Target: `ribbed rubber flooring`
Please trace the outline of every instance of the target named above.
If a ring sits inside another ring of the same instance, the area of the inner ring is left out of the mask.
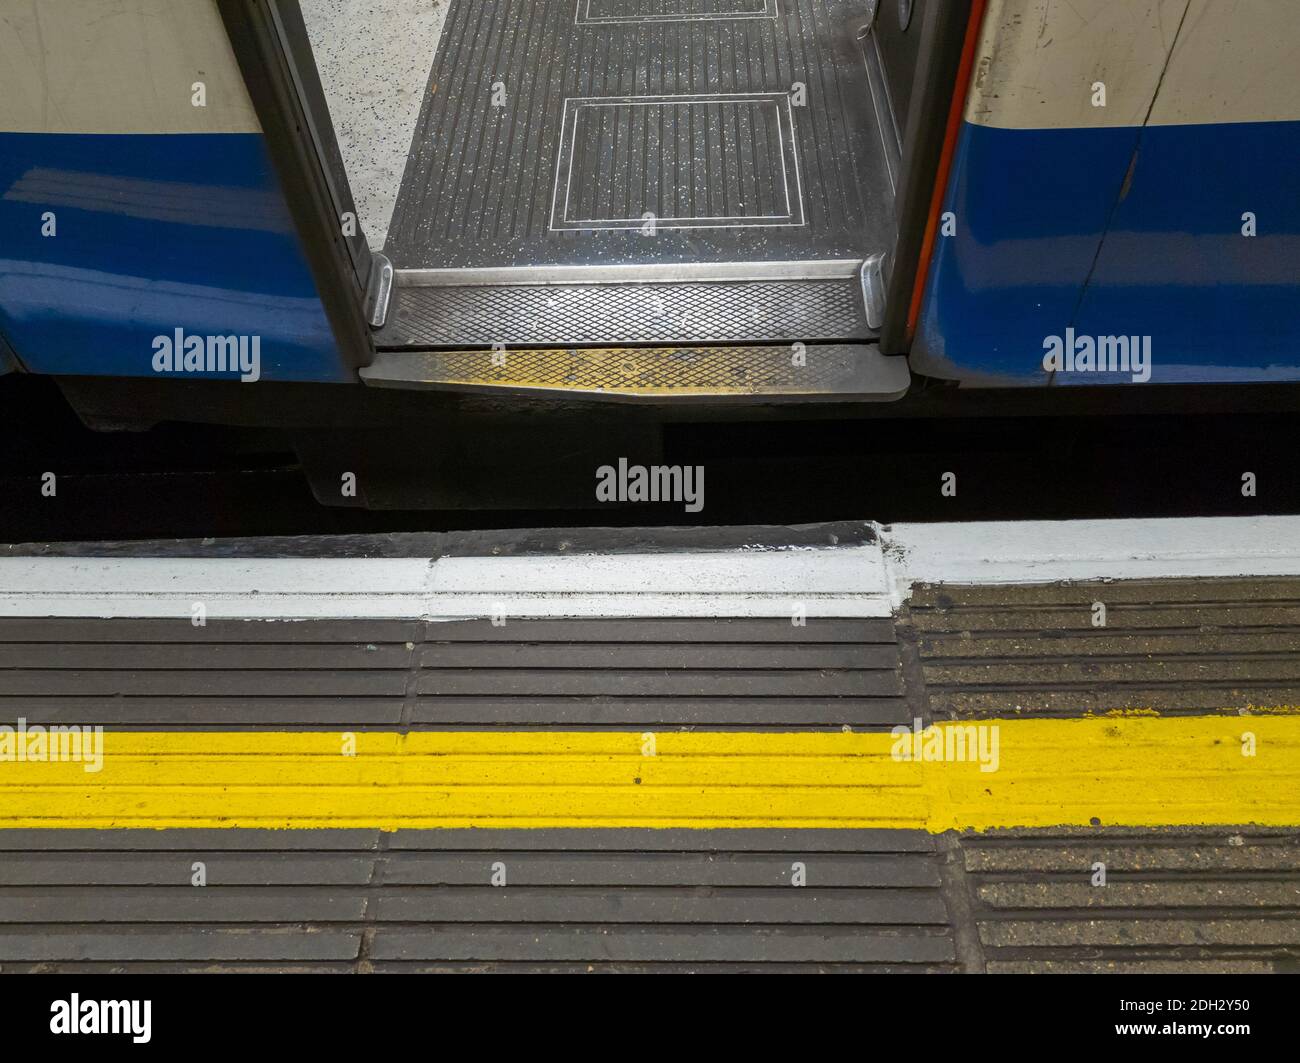
[[[399,269],[591,263],[759,261],[864,257],[887,248],[891,209],[888,179],[857,36],[869,4],[855,0],[452,0],[385,248]],[[647,212],[657,219],[653,237],[640,234]]]
[[[186,620],[4,619],[0,619],[0,719],[142,728],[576,728],[703,727],[754,730],[891,726],[911,719],[903,701],[898,649],[891,621],[809,619],[802,628],[785,619],[633,620],[512,620],[497,628],[489,621],[433,622],[377,620],[213,621],[197,628]]]
[[[0,831],[0,963],[4,970],[496,970],[803,970],[946,971],[957,966],[933,837],[910,831],[432,831],[170,831]],[[202,864],[207,885],[194,886],[195,864]],[[798,864],[807,884],[793,884]]]

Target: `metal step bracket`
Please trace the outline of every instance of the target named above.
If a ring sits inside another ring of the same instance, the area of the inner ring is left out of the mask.
[[[367,281],[364,306],[365,315],[372,328],[379,329],[386,323],[395,274],[392,262],[382,253],[375,252],[372,256],[371,267]]]
[[[880,329],[883,324],[885,305],[886,279],[884,272],[885,255],[881,252],[865,258],[860,271],[860,277],[864,306],[864,311],[868,327],[874,330]]]

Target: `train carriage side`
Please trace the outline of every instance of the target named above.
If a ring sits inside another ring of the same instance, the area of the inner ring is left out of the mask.
[[[860,247],[865,314],[830,346],[967,388],[1300,382],[1300,194],[1300,80],[1293,75],[1300,20],[1290,4],[1265,0],[1228,5],[1208,0],[955,0],[951,3],[837,0],[826,26],[845,37],[834,61],[885,59],[877,99],[846,105],[846,115],[893,129],[888,187],[859,190],[887,207],[889,245]],[[457,389],[459,383],[363,372],[382,352],[388,333],[371,331],[377,256],[348,217],[351,200],[329,116],[313,109],[322,95],[299,4],[266,0],[62,0],[57,5],[0,0],[0,368],[77,380],[75,403],[92,405],[96,387],[151,387],[153,413],[186,418],[196,394],[168,391],[172,378],[351,386],[359,406],[366,384]],[[745,346],[703,335],[671,345],[626,344],[629,360],[662,379],[683,366],[703,377],[745,374]],[[787,371],[764,388],[712,396],[680,380],[636,395],[664,406],[719,397],[763,402],[856,398],[807,386]],[[854,260],[747,263],[765,277],[802,265],[810,278]],[[553,354],[571,366],[597,363],[582,337],[561,338]],[[804,8],[775,0],[762,9],[781,33],[799,24]],[[505,394],[538,391],[488,367],[476,385]],[[708,279],[737,264],[700,261],[653,267]],[[553,388],[543,394],[609,399],[604,382]],[[709,33],[760,34],[741,19],[718,20]],[[777,329],[754,358],[802,341]],[[446,349],[400,350],[412,365],[436,362]],[[724,239],[676,233],[682,249]],[[780,322],[782,301],[764,295],[762,313]],[[598,237],[563,231],[554,238],[571,247]],[[883,324],[872,321],[872,298],[884,290]],[[827,121],[789,107],[789,123]],[[874,261],[881,273],[873,293],[865,266]],[[907,389],[905,384],[867,397],[896,398]],[[650,33],[611,23],[606,34]],[[398,308],[411,292],[395,286],[390,295]]]
[[[1227,4],[1207,0],[1065,3],[1052,0],[989,0],[943,208],[954,221],[950,235],[937,240],[911,356],[912,371],[978,386],[1092,385],[1137,382],[1215,384],[1300,380],[1300,78],[1295,75],[1300,9],[1274,0]],[[1122,353],[1120,340],[1140,352],[1125,369],[1097,356]]]

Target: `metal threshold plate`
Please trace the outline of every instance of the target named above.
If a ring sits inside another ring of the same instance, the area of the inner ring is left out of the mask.
[[[664,343],[783,343],[872,338],[876,333],[867,324],[860,282],[856,278],[715,282],[430,286],[399,286],[388,327],[375,335],[379,347],[426,346]]]
[[[381,387],[426,388],[488,392],[577,394],[588,397],[633,400],[889,401],[903,397],[911,379],[904,359],[881,354],[876,346],[838,344],[797,346],[603,348],[384,352],[360,373],[368,384]]]

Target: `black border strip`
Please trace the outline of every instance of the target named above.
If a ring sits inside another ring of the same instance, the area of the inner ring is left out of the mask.
[[[892,262],[888,263],[888,279],[885,316],[879,343],[884,354],[905,354],[908,348],[907,318],[929,213],[935,176],[943,148],[947,119],[970,12],[970,0],[946,0],[942,3],[928,3],[924,9],[919,60],[904,134],[903,169],[897,200],[898,237]]]
[[[430,532],[237,538],[212,540],[192,539],[17,544],[0,546],[0,557],[119,557],[268,558],[540,556],[587,553],[648,553],[735,550],[766,551],[870,545],[878,540],[872,525],[858,520],[790,526],[759,525],[747,526],[636,528],[550,528],[459,532]]]

